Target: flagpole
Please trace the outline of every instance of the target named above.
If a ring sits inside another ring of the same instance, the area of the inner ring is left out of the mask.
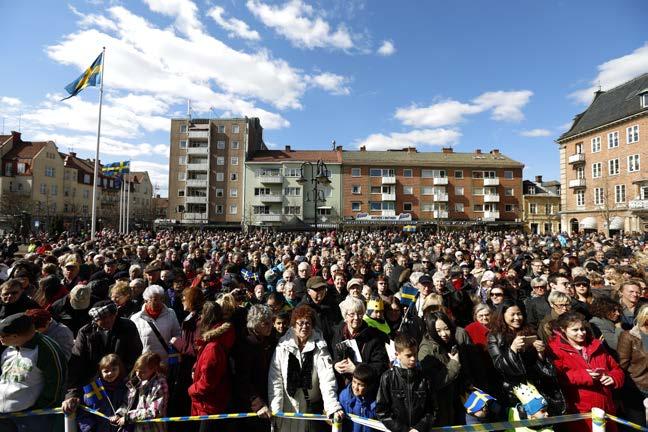
[[[126,217],[126,233],[128,236],[130,229],[130,198],[131,182],[132,178],[130,172],[130,164],[129,167],[129,179],[127,191],[127,196]]]
[[[104,81],[105,53],[105,47],[103,47],[102,56],[101,76],[100,97],[97,139],[94,170],[94,177],[92,199],[91,233],[91,240],[94,241],[96,236],[96,214],[97,188],[99,167],[100,137],[101,125],[102,105]]]
[[[122,214],[123,208],[122,210],[123,204],[123,192],[124,188],[123,183],[123,179],[120,183],[119,204],[119,232],[121,235],[122,231]]]

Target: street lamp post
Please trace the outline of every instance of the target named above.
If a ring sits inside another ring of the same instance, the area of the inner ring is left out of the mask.
[[[324,186],[329,185],[332,181],[327,177],[328,169],[326,165],[322,160],[318,160],[316,164],[307,161],[302,163],[300,169],[300,177],[297,181],[297,183],[304,186],[309,180],[313,186],[312,193],[313,193],[314,213],[314,222],[315,232],[318,228],[318,209],[317,205],[320,200],[318,186],[320,184]],[[308,180],[304,175],[304,168],[308,168],[310,172],[310,177]],[[325,199],[321,200],[325,202]]]

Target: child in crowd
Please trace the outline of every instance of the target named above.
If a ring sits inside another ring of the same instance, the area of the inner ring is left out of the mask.
[[[166,379],[162,370],[161,358],[158,354],[151,352],[145,352],[136,361],[127,384],[129,391],[127,404],[118,409],[115,416],[111,417],[111,423],[120,427],[140,420],[163,417],[166,415],[168,401],[169,397]],[[166,425],[162,423],[145,423],[136,425],[134,432],[166,432]]]
[[[386,428],[393,432],[425,432],[433,425],[436,413],[435,393],[428,380],[423,374],[420,366],[417,362],[418,344],[415,338],[407,334],[398,334],[394,341],[396,360],[393,367],[385,372],[381,377],[379,390],[376,403],[376,415]]]
[[[376,412],[375,389],[373,388],[376,377],[371,367],[363,363],[359,363],[356,367],[353,373],[352,382],[340,393],[339,400],[346,414],[354,414],[362,417],[371,419],[375,418]],[[347,418],[344,419],[343,432],[375,432],[375,429],[352,422]]]
[[[124,365],[120,358],[115,354],[108,354],[101,359],[98,365],[99,374],[97,379],[84,388],[84,404],[89,407],[98,411],[110,417],[115,415],[114,410],[120,407],[127,402],[128,391],[126,384],[126,370]],[[83,410],[77,410],[77,423],[80,432],[112,432],[116,430],[107,420]],[[86,389],[91,390],[86,393]]]
[[[518,386],[514,388],[513,392],[520,402],[516,407],[510,408],[509,413],[509,421],[513,421],[529,419],[544,419],[549,417],[547,409],[548,405],[547,402],[534,385],[526,383]],[[541,426],[532,428],[524,427],[517,428],[508,432],[553,432],[552,426]]]
[[[464,404],[466,411],[466,425],[494,422],[500,420],[499,417],[501,408],[495,399],[491,396],[476,388],[468,395]]]
[[[274,315],[273,320],[273,325],[277,339],[284,335],[287,331],[289,327],[290,319],[290,312],[283,311]]]

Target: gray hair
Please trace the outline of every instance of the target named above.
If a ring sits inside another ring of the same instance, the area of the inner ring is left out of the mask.
[[[157,285],[151,285],[145,289],[143,293],[143,297],[145,301],[151,300],[150,299],[155,296],[158,296],[163,298],[165,295],[164,289],[161,286]]]
[[[273,314],[271,309],[266,305],[257,304],[250,307],[247,316],[247,326],[248,330],[253,331],[261,324],[265,322],[272,322]]]
[[[566,294],[562,292],[558,291],[553,291],[549,294],[548,298],[548,302],[552,305],[554,305],[559,301],[571,303],[571,298]]]
[[[476,319],[476,316],[481,312],[485,310],[491,311],[490,307],[486,304],[482,303],[479,303],[474,307],[473,312],[473,319]]]
[[[364,302],[362,300],[352,297],[347,297],[344,301],[339,304],[339,308],[344,319],[348,313],[352,313],[354,312],[359,314],[363,316],[366,310]]]

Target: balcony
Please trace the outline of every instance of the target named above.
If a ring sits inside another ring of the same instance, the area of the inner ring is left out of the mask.
[[[648,199],[636,199],[638,200],[633,200],[629,201],[629,209],[636,210],[648,210]]]
[[[209,169],[209,165],[206,161],[205,163],[188,163],[187,166],[187,170],[198,171],[208,171]]]
[[[440,210],[437,210],[433,211],[433,217],[436,219],[447,219],[448,217],[448,211]]]
[[[568,158],[568,163],[571,164],[584,163],[585,161],[585,154],[581,153],[577,153],[577,154],[570,155]]]
[[[491,203],[496,203],[500,202],[500,198],[499,194],[488,194],[484,195],[484,202]]]
[[[257,176],[258,181],[265,184],[279,184],[283,183],[283,176],[279,174],[275,174],[277,175],[261,175]]]
[[[435,202],[448,202],[449,198],[447,193],[438,193],[433,195],[433,198]]]
[[[382,193],[382,201],[396,201],[396,193],[394,192],[390,193]]]
[[[383,176],[382,179],[382,184],[387,184],[392,185],[396,184],[396,177],[394,176]]]
[[[283,201],[283,196],[281,195],[262,195],[260,196],[256,196],[254,200],[263,203],[282,203]]]
[[[203,146],[205,147],[187,147],[187,154],[190,155],[204,155],[208,154],[209,147],[207,146]]]
[[[185,222],[206,222],[207,220],[207,213],[193,212],[186,212],[182,213],[182,221]]]
[[[579,188],[586,187],[586,180],[584,179],[575,179],[569,181],[569,187],[572,188]]]
[[[499,211],[484,211],[484,215],[483,220],[489,221],[490,220],[495,220],[500,218],[500,214]]]
[[[486,186],[497,186],[501,183],[499,183],[499,178],[484,178],[483,185]]]
[[[396,214],[395,210],[382,210],[381,213],[382,217],[383,216],[393,217],[397,215]]]
[[[257,214],[259,215],[255,215],[259,222],[282,222],[282,215],[280,214]]]
[[[189,139],[208,139],[209,137],[209,131],[207,130],[189,130],[188,135]]]
[[[434,177],[433,180],[433,184],[436,185],[448,185],[448,178],[446,177]]]
[[[187,179],[185,184],[189,187],[203,187],[203,188],[208,186],[208,180],[206,179]]]
[[[184,201],[188,204],[190,203],[201,204],[207,204],[208,200],[208,196],[186,196]]]

